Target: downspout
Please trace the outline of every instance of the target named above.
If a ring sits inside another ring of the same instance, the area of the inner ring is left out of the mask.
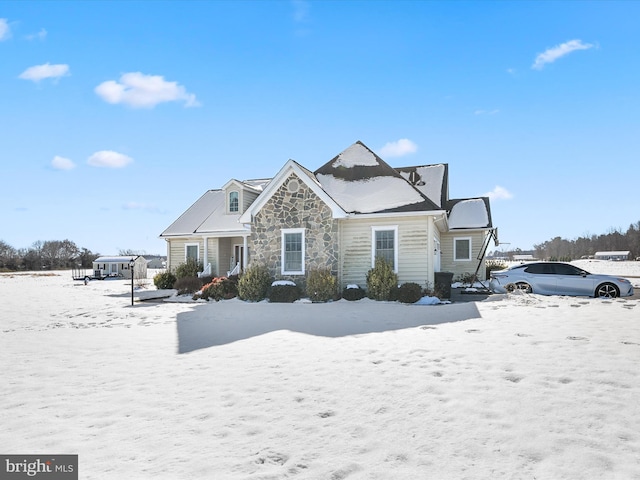
[[[430,286],[435,286],[435,270],[434,272],[435,256],[434,248],[435,242],[435,225],[433,216],[428,216],[427,233],[428,237],[427,244],[427,281]]]

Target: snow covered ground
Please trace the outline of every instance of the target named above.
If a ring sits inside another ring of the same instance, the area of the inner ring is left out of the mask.
[[[0,275],[0,452],[27,454],[79,454],[81,479],[497,479],[640,479],[640,300],[634,299],[605,300],[527,295],[491,296],[487,301],[430,306],[412,306],[368,301],[323,304],[251,304],[233,300],[216,303],[130,303],[130,284],[122,280],[73,282],[68,272],[48,274]],[[592,272],[626,275],[640,289],[640,262],[587,262],[583,267]]]

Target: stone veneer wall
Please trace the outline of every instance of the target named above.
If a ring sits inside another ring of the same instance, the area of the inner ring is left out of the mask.
[[[338,275],[339,228],[337,220],[333,219],[331,209],[303,182],[296,175],[292,174],[254,217],[252,225],[251,246],[251,263],[266,264],[274,278],[291,280],[304,287],[304,276],[285,276],[281,275],[281,230],[291,228],[305,228],[305,273],[314,268],[329,268],[334,275]],[[295,192],[289,192],[288,185],[291,180],[298,182],[300,188]]]

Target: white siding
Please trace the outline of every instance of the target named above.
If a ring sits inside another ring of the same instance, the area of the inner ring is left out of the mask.
[[[454,280],[461,275],[472,274],[476,271],[479,262],[477,258],[483,245],[486,233],[483,231],[460,231],[458,232],[450,232],[441,234],[441,242],[442,260],[441,271],[452,272],[454,275]],[[471,261],[454,261],[454,238],[471,238]],[[478,273],[479,280],[484,280],[485,276],[484,259],[482,265]]]
[[[341,222],[341,242],[340,274],[342,286],[349,284],[357,284],[366,288],[366,275],[372,266],[372,227],[398,226],[398,277],[400,283],[414,282],[424,286],[428,280],[428,216],[415,217],[360,219],[351,219]]]

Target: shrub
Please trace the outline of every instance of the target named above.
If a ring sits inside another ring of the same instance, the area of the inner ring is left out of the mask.
[[[292,303],[300,299],[301,294],[300,289],[297,285],[293,284],[279,284],[271,286],[269,294],[269,301],[272,303]]]
[[[178,295],[192,294],[200,290],[202,286],[201,280],[197,277],[183,277],[177,279],[173,287],[178,291]]]
[[[366,297],[366,291],[358,286],[355,288],[351,288],[348,286],[343,290],[342,294],[342,298],[349,301],[356,301]]]
[[[178,265],[175,270],[175,275],[177,279],[188,277],[197,277],[199,272],[203,271],[203,265],[192,258],[188,258],[185,263]]]
[[[459,275],[454,280],[454,282],[458,282],[464,285],[473,286],[474,282],[475,284],[476,279],[475,275],[467,272],[464,273]]]
[[[333,275],[331,273],[330,269],[314,269],[310,271],[307,277],[306,288],[306,293],[312,302],[326,302],[335,299],[337,290],[337,278]]]
[[[403,303],[414,303],[421,299],[423,295],[421,286],[416,283],[409,282],[401,285],[397,290],[397,300]]]
[[[397,288],[398,281],[398,277],[393,271],[391,263],[382,257],[377,257],[373,268],[369,270],[366,276],[367,288],[369,298],[376,300],[390,300],[392,296],[392,292]]]
[[[233,279],[225,277],[217,277],[203,286],[200,294],[193,298],[201,298],[207,300],[212,299],[216,301],[233,298],[237,296],[237,282]]]
[[[488,260],[485,264],[486,274],[485,278],[489,279],[492,271],[501,270],[506,269],[508,266],[504,262],[496,260]]]
[[[177,279],[175,275],[168,271],[156,274],[153,278],[153,282],[157,289],[172,289]]]
[[[272,279],[266,266],[262,265],[252,265],[247,269],[239,279],[237,287],[238,289],[238,295],[240,299],[251,301],[260,301],[266,298],[269,287],[271,285]]]

